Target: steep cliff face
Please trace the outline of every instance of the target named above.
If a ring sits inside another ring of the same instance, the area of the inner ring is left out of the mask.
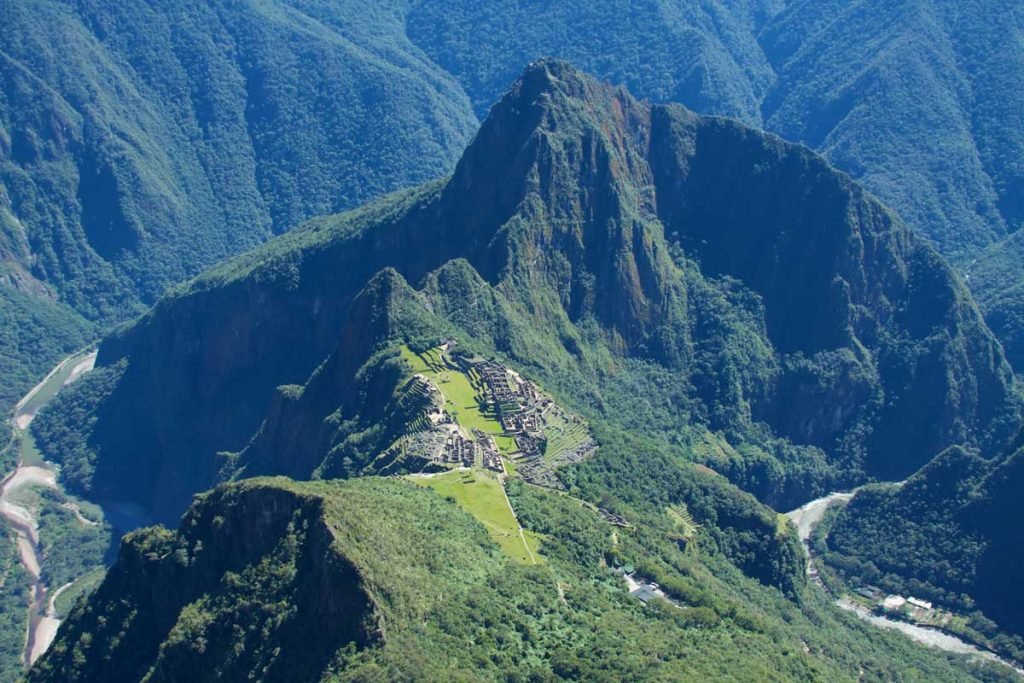
[[[877,423],[869,443],[869,471],[886,478],[913,471],[949,443],[972,441],[1000,446],[1012,438],[1019,415],[1007,368],[962,284],[940,258],[901,226],[895,217],[843,174],[836,174],[815,154],[751,132],[729,121],[688,116],[680,110],[666,109],[656,120],[651,144],[661,219],[669,236],[678,240],[708,276],[737,278],[761,297],[767,336],[783,361],[779,395],[754,409],[792,440],[834,448],[848,425],[871,410]],[[808,359],[815,368],[813,381],[828,383],[827,388],[806,386]],[[883,397],[890,405],[879,411],[875,396]],[[934,372],[940,367],[958,368],[951,373]],[[817,409],[803,403],[813,396]]]
[[[324,514],[323,501],[315,496],[265,482],[208,493],[185,514],[177,534],[158,527],[135,532],[123,541],[119,557],[90,603],[77,607],[44,661],[32,671],[32,680],[102,681],[122,680],[171,681],[214,677],[235,680],[256,676],[263,680],[316,680],[339,648],[349,643],[361,648],[378,638],[373,605],[357,567],[339,551]]]
[[[972,502],[966,512],[968,528],[983,539],[984,547],[977,560],[973,594],[981,611],[988,615],[1001,626],[1024,637],[1024,598],[1017,589],[1019,585],[1019,569],[1024,561],[1024,535],[1018,523],[1024,513],[1024,501],[1020,495],[1024,482],[1024,450],[1019,450],[988,475],[980,486],[977,500]]]
[[[982,253],[968,269],[970,286],[984,314],[986,322],[1002,343],[1008,360],[1018,373],[1024,368],[1024,275],[1022,271],[1024,260],[1024,232],[1019,230]]]
[[[220,474],[221,478],[278,474],[306,480],[315,474],[327,479],[356,475],[369,460],[386,449],[398,434],[425,411],[424,397],[414,391],[409,370],[386,344],[404,336],[415,338],[418,333],[436,341],[443,328],[424,310],[424,301],[395,270],[387,269],[375,275],[353,302],[336,347],[303,386],[279,386],[259,431],[242,452],[231,456]]]
[[[679,107],[639,103],[623,90],[595,82],[559,61],[532,64],[494,109],[449,180],[388,198],[355,212],[317,221],[205,275],[159,304],[145,319],[102,344],[100,364],[128,361],[123,378],[101,410],[90,438],[101,455],[93,484],[102,494],[133,497],[168,515],[181,508],[189,493],[210,484],[218,468],[214,453],[241,450],[263,422],[277,385],[305,383],[322,360],[346,377],[370,357],[377,340],[419,334],[394,318],[377,331],[373,307],[359,308],[351,303],[380,269],[394,270],[383,282],[434,321],[424,329],[453,328],[543,376],[601,414],[631,381],[641,400],[650,398],[627,374],[677,372],[679,400],[652,429],[667,434],[695,421],[764,450],[776,462],[765,475],[745,476],[742,461],[729,471],[764,500],[785,506],[839,481],[907,475],[951,443],[974,443],[995,454],[1016,434],[1021,403],[1010,370],[966,291],[940,258],[859,187],[808,150],[723,120],[696,116]],[[345,383],[334,382],[335,397],[321,405],[344,405]]]
[[[866,665],[884,681],[919,674],[936,681],[991,680],[976,664],[961,664],[837,615],[814,600],[795,602],[726,566],[723,554],[750,568],[758,564],[772,582],[803,579],[803,559],[792,528],[778,524],[778,517],[710,472],[701,473],[663,453],[649,456],[661,463],[657,492],[683,494],[699,524],[684,545],[664,509],[648,506],[646,491],[635,489],[628,515],[646,530],[612,534],[597,512],[569,497],[533,487],[510,486],[509,492],[524,527],[542,535],[543,563],[526,567],[510,561],[476,519],[426,486],[395,478],[359,478],[344,482],[294,482],[282,478],[256,479],[215,489],[195,502],[176,533],[158,528],[137,532],[124,540],[118,560],[96,592],[73,610],[53,645],[29,673],[29,681],[144,681],[221,680],[283,681],[468,680],[684,680],[691,677],[790,681],[854,679]],[[654,601],[647,607],[628,595],[621,577],[609,571],[605,561],[626,559],[659,581],[686,610]],[[623,462],[631,456],[616,451],[614,461]],[[589,474],[603,479],[597,462]],[[623,445],[637,456],[636,442]],[[583,487],[603,486],[596,478]]]

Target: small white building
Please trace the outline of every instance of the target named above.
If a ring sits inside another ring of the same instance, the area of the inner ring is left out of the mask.
[[[888,595],[883,601],[882,605],[884,609],[891,611],[897,610],[903,607],[907,602],[907,600],[901,596],[897,595]]]
[[[915,607],[927,610],[931,610],[933,608],[933,604],[931,602],[919,599],[914,597],[910,597],[906,602]]]

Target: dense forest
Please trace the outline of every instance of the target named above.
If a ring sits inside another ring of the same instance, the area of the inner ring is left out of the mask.
[[[61,465],[66,485],[84,495],[136,502],[166,521],[177,516],[194,494],[226,478],[278,473],[301,479],[378,474],[376,458],[420,411],[405,393],[411,371],[400,362],[399,345],[422,349],[450,338],[468,352],[503,358],[594,422],[600,456],[564,476],[585,498],[652,512],[683,500],[719,554],[742,573],[794,598],[802,593],[802,554],[767,506],[785,510],[841,486],[909,476],[948,446],[980,448],[984,468],[995,467],[1021,429],[1021,396],[1013,374],[962,283],[936,253],[878,202],[814,153],[723,119],[696,116],[679,107],[648,105],[557,60],[532,64],[493,111],[449,178],[390,196],[352,212],[320,218],[203,274],[101,345],[98,370],[59,396],[33,427],[42,450]],[[636,565],[680,596],[693,593],[659,563]],[[936,572],[955,558],[943,543],[933,545]],[[709,468],[679,478],[677,457]],[[958,589],[981,605],[983,597],[975,584]],[[723,495],[710,507],[703,502],[708,487]],[[997,529],[979,532],[996,543]]]
[[[274,446],[278,463],[312,462],[306,470],[262,470],[308,477],[335,443],[323,434],[325,419],[340,406],[347,419],[377,395],[353,381],[380,344],[397,336],[456,333],[488,352],[501,352],[594,415],[704,452],[707,462],[780,510],[867,476],[907,476],[947,445],[966,442],[997,451],[1016,435],[1022,402],[1009,367],[959,281],[931,248],[898,223],[891,213],[811,152],[726,121],[635,101],[628,93],[586,78],[562,62],[541,62],[529,68],[491,115],[449,180],[395,195],[348,214],[320,219],[206,273],[101,345],[99,365],[108,368],[54,404],[54,421],[42,415],[36,431],[46,453],[64,463],[70,485],[102,497],[134,501],[171,520],[194,494],[217,481],[218,453],[242,451],[264,420],[277,385],[308,384],[284,443]],[[90,410],[81,394],[108,395]],[[575,198],[581,187],[592,199],[588,209]],[[639,141],[625,137],[629,125],[643,132]],[[827,238],[815,237],[822,222],[832,225]],[[629,200],[653,189],[648,205]],[[798,194],[806,198],[797,206],[779,198]],[[723,222],[726,206],[744,206]],[[143,463],[132,455],[144,448],[149,455]],[[701,449],[724,439],[730,447]]]
[[[0,413],[7,411],[61,358],[102,338],[97,369],[61,393],[32,423],[33,437],[69,492],[31,493],[50,588],[87,574],[56,608],[73,614],[51,655],[30,675],[38,680],[177,680],[192,676],[380,680],[414,676],[521,680],[677,678],[808,680],[1001,680],[1002,673],[870,635],[806,586],[799,542],[776,511],[867,483],[814,537],[826,579],[920,595],[965,615],[967,635],[1020,659],[1024,626],[1015,570],[1024,559],[1019,528],[1024,394],[1014,371],[1024,369],[1024,48],[1024,11],[1014,0],[635,2],[486,4],[452,1],[252,0],[203,2],[29,0],[0,6]],[[558,496],[511,478],[507,494],[546,558],[540,567],[517,566],[456,505],[380,475],[405,475],[423,463],[380,457],[425,411],[406,357],[443,341],[517,369],[591,426],[596,455],[557,472]],[[0,566],[0,677],[19,669],[25,578],[12,553]],[[128,536],[106,581],[115,530],[86,499],[137,505],[179,531],[156,528]],[[609,570],[628,564],[668,596],[641,609]],[[260,475],[368,481],[298,484],[274,479],[208,488]],[[308,584],[343,587],[319,605],[302,588]],[[635,521],[611,534],[595,509]],[[249,548],[230,544],[231,533],[259,537]],[[440,577],[440,598],[426,590],[426,571]],[[270,500],[263,528],[246,518]]]
[[[630,511],[638,530],[612,532],[596,513],[568,497],[524,486],[511,491],[526,526],[544,534],[542,565],[518,566],[501,553],[473,518],[433,492],[401,480],[364,478],[341,483],[259,479],[220,488],[201,497],[184,517],[178,533],[156,528],[130,534],[109,574],[90,602],[78,604],[52,649],[30,673],[30,681],[178,680],[209,675],[227,679],[371,681],[400,680],[672,680],[887,681],[916,676],[932,680],[1010,680],[999,670],[946,658],[888,634],[866,634],[870,626],[830,609],[813,593],[798,602],[737,573],[723,557],[720,540],[703,533],[684,551],[673,538],[672,524],[654,499]],[[644,604],[628,595],[608,564],[641,558],[671,586],[677,603]],[[748,497],[727,502],[710,479],[698,484],[688,463],[675,463],[677,480],[695,487],[671,491],[703,511],[736,515],[759,507]],[[721,534],[740,518],[721,519]],[[619,446],[609,445],[609,460],[619,459]]]
[[[896,593],[918,595],[969,616],[968,627],[975,637],[1018,659],[1024,658],[1024,623],[1021,619],[1022,604],[1013,579],[1021,557],[1020,534],[1017,521],[1021,512],[1018,494],[1024,455],[1020,450],[1003,459],[988,460],[961,448],[950,448],[900,487],[878,485],[861,491],[831,524],[824,547],[824,559],[853,585],[876,584]]]

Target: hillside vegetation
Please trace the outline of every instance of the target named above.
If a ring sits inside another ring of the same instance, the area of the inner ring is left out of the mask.
[[[1023,206],[1021,125],[1021,8],[1010,0],[829,2],[768,0],[697,5],[666,0],[637,2],[493,4],[426,0],[377,4],[371,9],[351,0],[137,3],[31,0],[0,7],[0,24],[9,38],[0,52],[0,258],[0,318],[20,321],[47,319],[57,342],[29,343],[36,331],[0,341],[0,357],[12,359],[8,394],[18,397],[67,350],[62,338],[93,321],[103,332],[153,303],[168,287],[311,216],[337,211],[448,171],[487,110],[527,61],[544,56],[560,56],[657,102],[678,101],[701,113],[728,115],[810,145],[860,181],[961,265],[1021,226]],[[1017,342],[1003,319],[1018,299],[1001,281],[992,296],[1006,300],[988,311],[989,321],[1009,347]]]
[[[469,515],[431,491],[404,481],[368,478],[337,483],[259,479],[216,489],[193,504],[176,533],[155,527],[127,536],[116,563],[89,603],[79,603],[52,648],[29,674],[29,681],[196,680],[331,681],[454,680],[466,681],[647,680],[886,681],[908,676],[937,681],[1004,680],[998,672],[947,659],[887,634],[866,638],[866,626],[828,610],[818,602],[800,606],[735,574],[720,558],[710,539],[701,556],[681,552],[656,523],[635,534],[620,533],[616,542],[596,514],[565,497],[524,487],[513,496],[528,523],[545,534],[544,549],[551,559],[540,566],[522,566],[508,559]],[[644,551],[650,570],[676,577],[672,588],[686,609],[663,603],[646,606],[627,594],[621,578],[603,566],[606,557],[636,558]]]
[[[828,535],[825,559],[853,584],[877,584],[897,593],[917,595],[967,615],[968,635],[1018,660],[1024,657],[1024,606],[1013,578],[1022,558],[1019,521],[1022,511],[1019,493],[1024,469],[1024,452],[1018,451],[1001,462],[990,462],[970,452],[954,447],[937,458],[899,488],[883,487],[864,489],[837,517]]]
[[[255,245],[309,217],[349,208],[394,189],[445,173],[477,125],[468,101],[456,84],[402,36],[401,18],[387,7],[367,12],[362,3],[312,2],[144,2],[35,0],[0,5],[0,24],[6,37],[0,55],[0,318],[18,324],[0,339],[0,356],[17,368],[4,376],[0,409],[29,388],[39,373],[65,353],[68,333],[83,334],[83,317],[104,330],[143,311],[171,285],[228,256]]]
[[[651,105],[551,60],[532,64],[497,105],[449,178],[384,198],[352,212],[318,219],[204,274],[166,298],[137,323],[104,340],[98,370],[62,395],[33,424],[41,449],[62,464],[66,485],[92,496],[138,502],[163,519],[173,519],[196,493],[226,478],[278,473],[301,479],[404,472],[407,462],[383,469],[378,457],[424,413],[408,352],[425,352],[447,338],[468,352],[501,359],[591,422],[602,454],[619,437],[644,434],[653,447],[704,465],[769,506],[785,510],[831,490],[871,480],[908,477],[949,446],[979,448],[993,468],[1010,452],[1021,426],[1021,397],[1014,376],[962,283],[935,251],[867,193],[812,152],[726,120],[697,116],[678,106]],[[760,506],[754,533],[721,539],[722,554],[752,578],[795,596],[804,576],[790,539],[777,538],[778,517]],[[658,493],[674,476],[638,458],[646,449],[622,452],[586,481],[610,480],[589,501],[655,499],[659,516],[679,501],[679,492]],[[685,501],[697,524],[724,525],[721,512],[701,516]],[[564,486],[583,485],[560,471]]]

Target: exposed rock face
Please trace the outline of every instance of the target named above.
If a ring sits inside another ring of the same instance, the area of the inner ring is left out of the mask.
[[[389,268],[374,276],[353,303],[337,346],[303,387],[287,386],[278,388],[262,426],[252,441],[221,473],[222,478],[268,474],[281,474],[299,479],[309,479],[314,473],[327,479],[352,476],[371,458],[386,449],[397,435],[425,409],[424,398],[412,390],[413,385],[401,360],[386,352],[369,359],[367,355],[402,330],[413,332],[415,322],[405,309],[424,305],[418,296],[397,272]]]
[[[1011,371],[963,286],[940,258],[854,183],[810,151],[722,119],[698,117],[677,106],[652,106],[582,75],[560,61],[532,64],[495,107],[449,179],[383,200],[351,214],[320,220],[208,274],[159,304],[145,319],[102,344],[100,364],[129,360],[122,381],[102,407],[90,440],[100,455],[94,482],[97,491],[133,497],[166,516],[178,512],[191,493],[209,486],[219,468],[214,453],[242,450],[263,422],[277,385],[304,383],[325,357],[337,378],[353,376],[383,337],[408,335],[401,322],[375,329],[373,305],[362,310],[352,303],[377,272],[391,267],[390,287],[441,325],[454,326],[544,374],[589,373],[599,390],[614,364],[625,358],[677,372],[688,407],[680,406],[675,426],[696,421],[752,440],[764,425],[800,448],[816,449],[850,478],[907,476],[949,444],[968,442],[996,453],[1012,439],[1020,422],[1020,402]],[[809,484],[750,484],[761,499],[784,506],[809,495]],[[335,381],[319,413],[300,417],[315,426],[344,401],[345,381]]]

